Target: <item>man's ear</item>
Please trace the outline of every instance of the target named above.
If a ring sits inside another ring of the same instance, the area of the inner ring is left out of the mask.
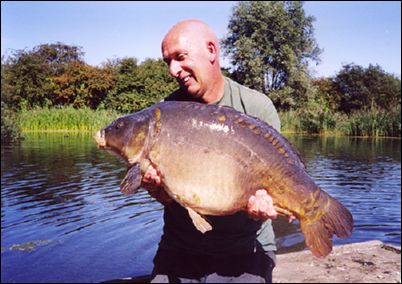
[[[213,63],[216,61],[218,55],[218,51],[216,46],[214,42],[210,41],[209,41],[207,45],[207,47],[209,54],[209,60],[212,64]]]

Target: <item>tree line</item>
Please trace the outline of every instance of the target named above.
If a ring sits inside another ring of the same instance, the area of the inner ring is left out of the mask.
[[[135,58],[128,58],[109,60],[100,67],[88,65],[83,60],[84,53],[81,47],[58,43],[53,44],[43,44],[35,47],[31,50],[18,50],[6,59],[2,57],[2,87],[1,100],[9,107],[16,110],[49,107],[72,106],[76,108],[87,107],[92,109],[103,108],[112,108],[122,112],[133,112],[141,109],[157,101],[176,88],[176,83],[168,74],[162,60],[158,59],[148,59],[139,64]]]
[[[313,17],[306,15],[302,1],[240,1],[234,8],[228,24],[227,34],[220,42],[225,55],[230,58],[231,67],[224,70],[224,74],[245,85],[267,94],[280,112],[294,112],[301,120],[305,120],[311,132],[318,131],[323,121],[330,124],[337,113],[348,115],[361,111],[400,112],[401,96],[401,80],[383,70],[380,66],[371,64],[366,68],[353,63],[345,64],[339,72],[333,77],[315,79],[308,72],[309,63],[319,63],[321,51],[314,37]],[[176,89],[178,85],[168,73],[167,68],[161,59],[148,59],[140,63],[136,58],[125,58],[108,60],[100,66],[92,66],[84,62],[84,52],[81,47],[58,42],[53,44],[41,44],[30,50],[15,50],[7,57],[2,57],[1,74],[2,135],[3,137],[3,109],[9,114],[23,109],[52,108],[71,106],[78,108],[87,107],[93,109],[113,109],[125,114],[140,110],[158,101]]]

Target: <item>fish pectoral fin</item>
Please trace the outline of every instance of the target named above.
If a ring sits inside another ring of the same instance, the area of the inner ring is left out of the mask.
[[[192,209],[190,208],[186,208],[192,221],[194,225],[200,232],[204,234],[206,232],[212,230],[212,226],[199,214]]]
[[[142,178],[141,172],[140,165],[139,163],[136,163],[128,169],[128,171],[125,177],[121,183],[120,186],[121,192],[126,195],[131,194],[135,194],[138,190],[141,184]]]

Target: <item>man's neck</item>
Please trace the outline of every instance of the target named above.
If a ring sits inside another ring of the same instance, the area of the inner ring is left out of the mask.
[[[209,104],[213,104],[217,102],[223,97],[224,93],[224,89],[225,83],[224,78],[222,74],[220,74],[218,79],[214,82],[217,82],[206,92],[202,98],[202,101],[205,103]]]

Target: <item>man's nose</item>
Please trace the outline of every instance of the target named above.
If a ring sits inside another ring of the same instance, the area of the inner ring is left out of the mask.
[[[170,73],[172,77],[176,77],[178,76],[180,71],[181,71],[181,67],[179,63],[180,62],[178,62],[174,60],[173,59],[170,63],[169,68],[169,73]]]

